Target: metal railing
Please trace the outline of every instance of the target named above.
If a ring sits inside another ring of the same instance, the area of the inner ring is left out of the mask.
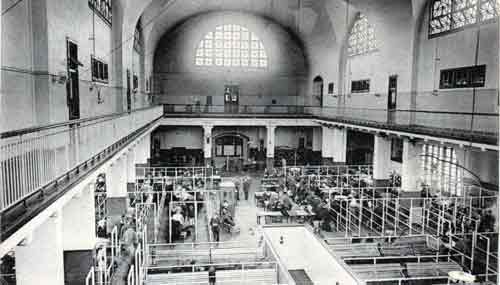
[[[489,135],[498,133],[498,111],[476,107],[474,110],[450,110],[448,105],[442,108],[438,106],[433,109],[420,109],[416,110],[404,109],[397,109],[391,110],[379,108],[352,107],[346,106],[326,106],[322,107],[301,105],[238,105],[234,106],[220,105],[180,104],[165,104],[164,109],[165,115],[195,115],[199,116],[206,115],[233,116],[237,115],[248,116],[260,115],[264,116],[275,115],[284,116],[288,115],[299,116],[311,116],[324,119],[330,119],[349,123],[358,124],[383,125],[387,127],[411,128],[414,130],[430,132],[445,129],[452,133],[480,134]]]
[[[0,183],[2,190],[0,194],[0,213],[32,195],[44,187],[52,183],[90,159],[107,148],[162,116],[162,107],[154,107],[129,112],[94,118],[77,120],[27,129],[7,132],[0,134]]]

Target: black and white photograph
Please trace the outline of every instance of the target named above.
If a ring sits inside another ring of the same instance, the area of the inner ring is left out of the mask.
[[[500,285],[499,238],[500,0],[0,0],[0,285],[480,285]]]

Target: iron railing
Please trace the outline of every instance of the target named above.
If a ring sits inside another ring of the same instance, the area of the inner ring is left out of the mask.
[[[0,194],[0,213],[19,203],[81,164],[112,145],[162,116],[162,107],[154,107],[128,112],[94,118],[77,120],[33,128],[7,132],[0,134],[0,183],[2,190]]]

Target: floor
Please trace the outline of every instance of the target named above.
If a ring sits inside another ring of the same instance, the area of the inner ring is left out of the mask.
[[[259,173],[249,174],[251,178],[250,190],[247,201],[241,189],[240,197],[235,212],[235,220],[236,224],[239,228],[239,233],[233,233],[231,234],[224,231],[221,232],[221,242],[236,241],[246,241],[254,239],[256,234],[259,230],[256,220],[257,208],[254,201],[254,193],[260,189],[260,180],[263,174]],[[132,258],[128,256],[122,256],[121,260],[118,261],[117,267],[112,279],[111,284],[116,285],[125,285]],[[202,207],[198,214],[198,227],[197,242],[208,242],[208,225],[207,223],[205,207]],[[164,214],[160,218],[159,227],[158,243],[168,243],[168,216]],[[184,241],[186,242],[195,242],[194,238],[194,234],[193,234]]]

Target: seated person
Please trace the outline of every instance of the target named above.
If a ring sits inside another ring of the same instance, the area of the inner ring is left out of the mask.
[[[235,225],[234,221],[231,215],[227,209],[222,209],[222,212],[221,219],[223,223],[228,224],[232,226],[236,226]]]

